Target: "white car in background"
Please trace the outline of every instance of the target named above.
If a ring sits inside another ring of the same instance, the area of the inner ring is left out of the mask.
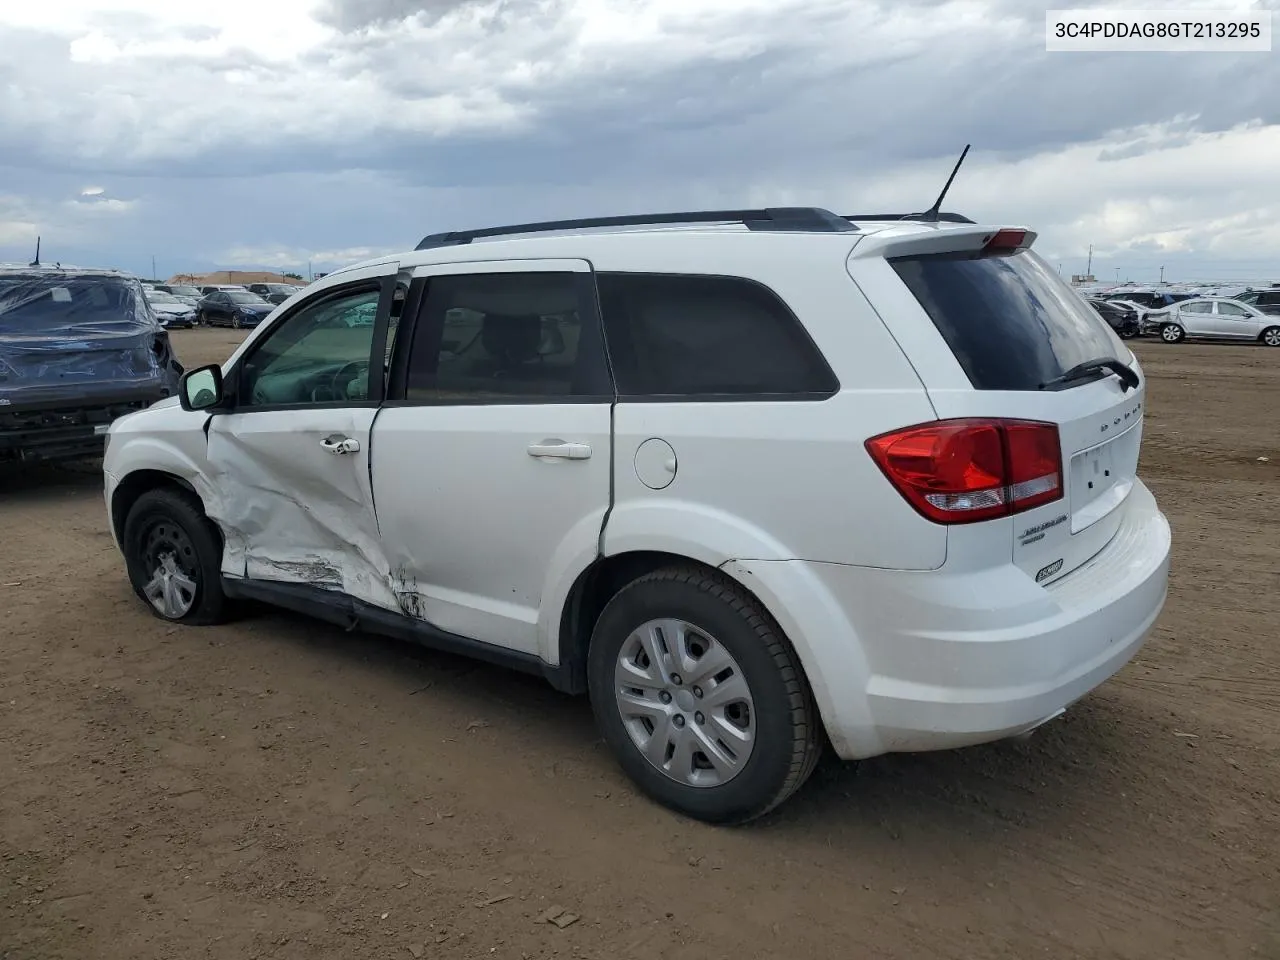
[[[1132,313],[1138,321],[1141,332],[1146,333],[1150,329],[1147,323],[1147,317],[1154,310],[1150,306],[1126,299],[1109,298],[1105,301]]]
[[[194,326],[196,319],[196,311],[192,306],[169,293],[152,286],[144,286],[144,291],[147,302],[165,329],[188,328]]]
[[[1206,297],[1179,302],[1163,310],[1148,313],[1145,325],[1148,329],[1158,330],[1160,338],[1167,343],[1177,343],[1187,339],[1226,340],[1246,342],[1259,341],[1269,346],[1280,347],[1280,317],[1265,313],[1251,305],[1232,298],[1218,297]]]

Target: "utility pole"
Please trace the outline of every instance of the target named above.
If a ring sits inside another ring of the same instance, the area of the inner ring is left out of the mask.
[[[1115,268],[1116,278],[1116,282],[1119,283],[1120,281],[1120,268]]]
[[[308,260],[308,281],[311,282],[314,278],[312,272],[312,264],[310,260]]]
[[[1090,243],[1088,253],[1088,258],[1086,270],[1085,272],[1086,276],[1091,275],[1091,263],[1092,259],[1093,245]]]
[[[157,280],[156,267],[156,260],[153,254],[151,258],[152,266],[152,279],[153,281]]]
[[[1163,284],[1164,282],[1164,270],[1165,270],[1164,266],[1160,266],[1160,283]]]

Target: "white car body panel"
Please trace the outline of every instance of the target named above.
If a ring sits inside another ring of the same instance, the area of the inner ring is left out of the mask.
[[[548,577],[547,558],[558,556],[572,568],[586,556],[597,557],[602,525],[609,506],[611,479],[611,404],[607,402],[448,404],[391,406],[379,414],[373,440],[374,493],[395,594],[403,611],[449,633],[545,657],[558,637],[559,624],[541,616]],[[509,263],[477,262],[416,269],[413,276],[520,271],[590,273],[590,265],[582,259],[542,259]],[[585,445],[581,460],[531,455],[531,444],[556,441]],[[562,572],[552,569],[553,583]]]
[[[214,415],[208,429],[207,466],[219,494],[217,502],[205,508],[222,532],[224,540],[223,574],[232,577],[305,584],[335,590],[384,609],[398,609],[373,509],[369,462],[375,408],[343,408],[250,411]],[[272,330],[285,305],[280,305],[251,332],[223,366],[224,372]],[[360,444],[356,452],[338,456],[322,448],[321,441],[332,434],[346,435]],[[395,260],[347,273],[347,281],[395,275]],[[316,285],[308,289],[314,292],[330,285]]]
[[[861,444],[863,439],[908,423],[933,419],[936,415],[910,363],[841,269],[853,237],[840,244],[818,243],[794,258],[751,263],[751,277],[768,287],[796,312],[843,385],[838,395],[822,401],[620,401],[615,412],[615,499],[605,536],[605,554],[655,548],[660,537],[703,541],[714,566],[728,558],[795,558],[918,569],[940,567],[946,555],[946,530],[917,515],[888,484]],[[635,465],[639,446],[657,437],[671,446],[676,464],[670,485],[655,491],[640,481]],[[592,260],[598,271],[668,272],[688,270],[661,250],[626,252],[626,259],[605,253]],[[744,270],[732,250],[702,254],[698,272],[731,276]],[[796,503],[822,504],[817,510],[795,510]],[[780,491],[778,496],[760,496],[766,490]]]
[[[369,453],[375,408],[354,407],[336,409],[268,410],[214,415],[208,429],[208,458],[211,480],[220,492],[221,506],[209,514],[222,529],[225,545],[222,570],[227,576],[310,585],[334,590],[387,609],[398,608],[388,584],[389,568],[380,542],[370,485]],[[358,441],[359,451],[338,456],[323,449],[320,441],[335,433]]]

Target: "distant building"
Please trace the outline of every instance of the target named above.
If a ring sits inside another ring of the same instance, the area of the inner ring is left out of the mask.
[[[290,284],[301,287],[306,285],[306,282],[274,272],[257,271],[222,270],[203,274],[178,274],[168,280],[168,284],[201,285],[225,284],[230,285],[246,285],[252,283],[277,283]]]
[[[1080,274],[1078,275],[1073,275],[1070,282],[1074,285],[1077,285],[1091,283],[1096,283],[1096,277],[1092,274]]]

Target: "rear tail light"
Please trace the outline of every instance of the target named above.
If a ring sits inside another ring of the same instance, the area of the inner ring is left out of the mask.
[[[1060,441],[1056,424],[1006,419],[955,419],[914,426],[867,440],[867,450],[894,486],[917,511],[934,522],[949,524],[974,522],[1012,515],[1060,499],[1063,495]]]

